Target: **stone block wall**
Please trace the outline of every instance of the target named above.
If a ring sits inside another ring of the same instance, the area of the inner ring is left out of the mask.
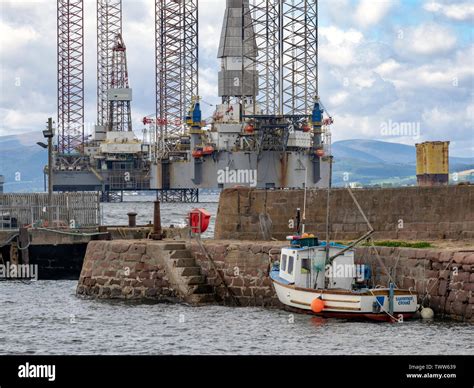
[[[270,254],[279,253],[279,248],[287,244],[280,242],[262,242],[224,241],[206,240],[204,244],[207,251],[212,258],[217,268],[222,274],[227,285],[238,300],[239,306],[251,306],[274,307],[280,305],[269,277],[270,263],[269,259]],[[192,253],[207,279],[208,284],[213,285],[218,302],[219,301],[232,306],[233,302],[222,282],[222,278],[216,273],[213,266],[196,242],[190,240],[187,247]]]
[[[77,289],[77,294],[87,296],[108,299],[149,299],[161,301],[177,301],[177,293],[171,286],[161,258],[156,252],[152,244],[145,241],[121,240],[117,241],[91,241],[88,246]]]
[[[375,284],[386,287],[390,281],[385,269],[386,267],[399,288],[411,288],[418,297],[418,301],[432,308],[438,316],[442,316],[462,321],[474,322],[474,250],[418,249],[383,247],[376,247],[377,253],[370,247],[358,247],[356,251],[356,263],[371,265]],[[277,298],[269,276],[269,255],[278,254],[281,247],[287,244],[283,242],[221,241],[207,240],[205,244],[206,249],[223,275],[225,281],[242,306],[282,307]],[[214,287],[219,300],[227,304],[232,304],[220,277],[216,273],[212,265],[195,242],[189,242],[188,247],[205,274],[209,283]]]
[[[438,316],[445,316],[457,320],[474,322],[474,250],[419,249],[376,247],[381,262],[383,262],[398,287],[412,289],[418,296],[420,302],[424,300],[423,305],[431,307]],[[358,263],[365,263],[371,266],[373,275],[376,283],[384,286],[388,285],[389,277],[380,263],[372,248],[366,247],[359,247],[356,251],[356,258]]]
[[[376,232],[374,238],[380,239],[425,240],[454,239],[474,239],[474,185],[439,187],[413,187],[389,189],[354,189],[353,192]],[[294,231],[289,228],[289,220],[295,217],[297,208],[303,208],[304,190],[267,190],[243,188],[225,189],[221,194],[215,228],[215,239],[264,240],[272,237],[281,240]],[[333,189],[330,200],[331,240],[353,240],[363,235],[368,229],[366,223],[346,189]],[[318,235],[321,239],[325,239],[327,190],[307,190],[307,215],[306,230]]]
[[[357,247],[356,252],[356,263],[371,265],[375,285],[387,286],[389,281],[389,273],[399,288],[411,288],[423,305],[432,307],[436,315],[474,323],[474,249],[417,249],[382,247],[377,247],[375,252],[371,247]],[[77,289],[77,294],[110,299],[127,299],[167,301],[182,301],[172,267],[166,261],[173,260],[171,256],[164,255],[159,242],[146,241],[92,241],[89,245]],[[186,247],[216,297],[215,301],[228,305],[233,305],[233,301],[223,283],[221,276],[241,306],[282,307],[276,296],[269,275],[271,257],[277,257],[284,242],[205,240],[204,245],[221,275],[216,272],[213,265],[195,241],[186,241]]]

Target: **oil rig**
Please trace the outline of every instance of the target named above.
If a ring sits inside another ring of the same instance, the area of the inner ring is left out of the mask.
[[[330,175],[330,127],[333,119],[325,114],[318,95],[318,0],[227,0],[217,57],[220,62],[218,77],[218,95],[221,100],[210,120],[203,121],[199,93],[199,1],[155,0],[156,113],[142,119],[149,137],[146,142],[139,140],[133,132],[131,116],[132,90],[129,86],[125,41],[122,32],[122,0],[97,0],[97,122],[91,135],[85,137],[84,122],[83,0],[58,0],[58,100],[57,145],[54,150],[53,187],[55,191],[101,191],[107,201],[123,191],[156,190],[162,200],[192,202],[198,199],[199,189],[217,189],[238,186],[247,186],[271,189],[313,187],[327,187]]]

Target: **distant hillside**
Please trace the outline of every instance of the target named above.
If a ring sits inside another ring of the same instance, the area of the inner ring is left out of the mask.
[[[36,142],[40,141],[44,142],[41,131],[30,133],[0,137],[0,174],[5,176],[5,183],[4,188],[5,192],[27,192],[44,191],[43,167],[47,164],[47,151],[36,144]]]
[[[347,181],[360,183],[364,185],[387,184],[391,184],[395,186],[402,185],[416,184],[416,150],[415,146],[371,140],[356,140],[358,139],[335,142],[332,147],[335,162],[333,179],[335,185],[344,185]],[[450,172],[460,172],[472,169],[474,168],[474,157],[470,158],[450,157]],[[468,175],[465,174],[460,176],[468,179]]]
[[[343,185],[348,182],[357,182],[364,185],[389,184],[396,186],[416,184],[416,147],[401,144],[370,140],[345,140],[334,143],[332,147],[335,159],[333,179],[335,185]],[[14,192],[43,191],[44,187],[43,178],[43,168],[47,162],[47,152],[35,143],[43,140],[41,131],[24,134],[0,137],[0,175],[5,175],[5,192]],[[471,179],[472,175],[465,172],[474,169],[474,158],[468,158],[450,157],[450,172],[460,172],[460,179]],[[15,180],[16,176],[20,180]]]
[[[361,162],[374,163],[414,164],[416,164],[416,151],[415,147],[402,144],[368,140],[345,140],[343,141],[335,142],[332,147],[332,150],[335,157],[339,159],[355,159]]]

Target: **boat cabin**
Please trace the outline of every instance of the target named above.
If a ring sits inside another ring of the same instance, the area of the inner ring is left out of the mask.
[[[309,247],[294,247],[294,246],[282,248],[280,259],[279,277],[291,284],[293,284],[298,287],[316,289],[326,289],[324,288],[337,289],[352,290],[355,279],[354,255],[353,251],[349,251],[338,257],[331,264],[326,266],[326,247],[322,245]],[[335,245],[330,247],[330,257],[342,250],[344,246]]]

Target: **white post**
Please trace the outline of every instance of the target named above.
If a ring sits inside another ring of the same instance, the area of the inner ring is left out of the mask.
[[[305,166],[305,176],[304,191],[304,195],[303,214],[302,233],[303,235],[305,232],[306,211],[307,190],[307,166]]]

